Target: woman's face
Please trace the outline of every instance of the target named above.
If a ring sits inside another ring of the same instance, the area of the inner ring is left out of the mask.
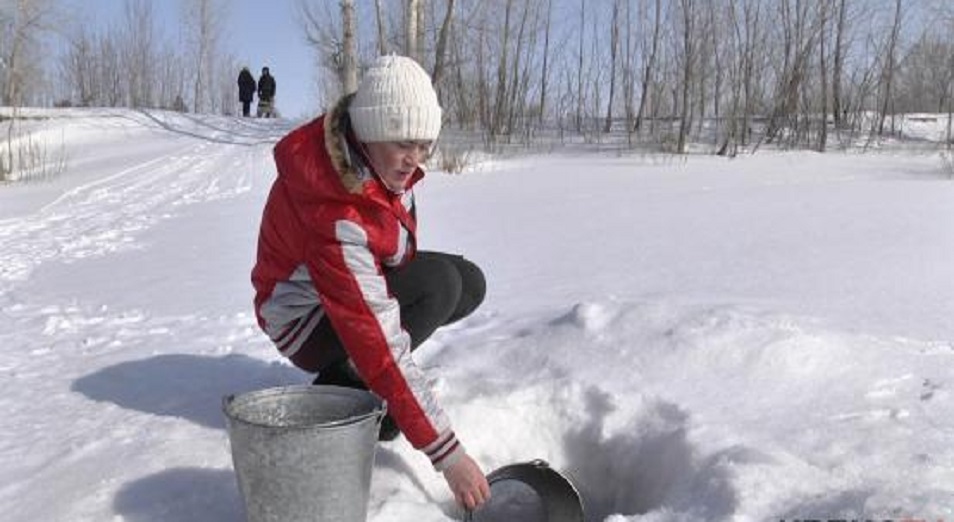
[[[375,171],[387,188],[393,192],[402,192],[405,188],[415,170],[427,159],[432,145],[432,141],[401,141],[399,142],[375,142],[366,144],[367,153]]]

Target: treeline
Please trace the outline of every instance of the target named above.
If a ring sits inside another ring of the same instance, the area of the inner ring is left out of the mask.
[[[125,0],[116,2],[117,9],[122,9],[122,16],[110,26],[97,30],[90,29],[80,13],[69,13],[57,0],[18,0],[4,3],[0,16],[0,81],[3,105],[13,107],[54,105],[61,106],[159,108],[208,113],[231,114],[235,112],[235,78],[239,72],[237,62],[221,48],[221,28],[227,5],[223,0],[183,0],[178,28],[159,27],[150,0]]]
[[[362,66],[376,55],[394,52],[413,56],[432,73],[450,127],[482,134],[488,143],[531,142],[559,133],[596,141],[610,135],[683,153],[690,143],[707,143],[723,155],[764,144],[825,150],[833,134],[847,144],[860,136],[887,136],[897,131],[897,115],[914,112],[950,113],[954,104],[954,6],[942,0],[400,0],[295,0],[304,36],[315,49],[315,62],[301,66],[318,69],[326,105],[355,86]],[[149,0],[116,0],[124,15],[112,26],[95,32],[57,9],[57,0],[19,0],[0,4],[0,84],[3,105],[62,105],[184,108],[199,112],[233,114],[237,65],[221,46],[221,26],[228,7],[224,0],[185,0],[175,37],[160,29]],[[51,35],[67,46],[61,53],[50,48]]]
[[[949,5],[928,0],[414,0],[401,1],[300,0],[303,24],[323,72],[328,100],[340,94],[362,64],[379,53],[398,52],[416,57],[432,74],[451,125],[482,132],[490,143],[531,139],[543,132],[571,132],[594,139],[612,132],[684,153],[689,142],[708,141],[723,155],[764,143],[824,150],[833,131],[846,142],[861,134],[878,137],[893,133],[897,115],[910,112],[951,112],[954,77],[954,29]]]

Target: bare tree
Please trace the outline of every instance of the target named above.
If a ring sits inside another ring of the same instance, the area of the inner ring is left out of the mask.
[[[884,123],[892,101],[892,88],[895,77],[896,63],[896,54],[901,27],[902,5],[902,0],[896,0],[895,5],[895,14],[885,53],[881,79],[882,93],[879,118],[878,117],[877,130],[879,135],[882,135],[884,131]]]
[[[298,6],[302,28],[305,34],[306,42],[313,48],[316,58],[315,62],[319,72],[319,78],[324,81],[321,91],[325,95],[326,102],[330,103],[346,92],[346,63],[349,52],[345,50],[343,13],[347,10],[354,14],[354,0],[340,0],[334,11],[328,2],[315,2],[308,0],[299,0]],[[353,54],[355,67],[358,65],[357,51]],[[352,16],[351,20],[356,21],[356,17]],[[351,34],[358,35],[353,30]]]
[[[727,112],[717,106],[716,113],[721,135],[717,137],[717,144],[721,139],[721,144],[717,150],[718,155],[736,156],[740,142],[744,144],[748,124],[747,103],[746,98],[749,87],[751,46],[753,27],[750,21],[752,0],[733,0],[728,3],[727,10],[720,19],[712,22],[713,25],[725,25],[725,44],[716,43],[716,67],[724,70],[724,77],[720,76],[719,86],[716,92],[716,104],[722,103],[722,97],[726,95],[728,103]],[[710,16],[715,18],[716,15],[710,5]],[[725,90],[727,94],[723,95],[723,80],[725,84]]]
[[[582,74],[587,80],[581,93],[584,106],[583,124],[581,130],[583,137],[587,142],[594,141],[598,142],[602,140],[602,115],[606,81],[604,79],[607,66],[604,60],[604,54],[607,48],[602,37],[605,35],[605,23],[601,18],[600,10],[591,8],[589,14],[594,15],[589,17],[589,48],[588,57]]]
[[[836,37],[834,52],[834,62],[832,76],[832,111],[836,127],[841,127],[842,123],[842,96],[841,92],[842,74],[844,66],[844,49],[846,26],[846,0],[838,0],[838,19],[835,33]]]
[[[906,24],[861,24],[876,19],[863,15],[869,3],[844,0],[627,0],[597,1],[577,0],[484,0],[477,2],[406,0],[399,2],[374,1],[374,15],[351,32],[368,47],[357,46],[356,59],[399,49],[428,64],[448,120],[463,127],[479,129],[500,143],[555,118],[582,133],[612,131],[613,119],[625,112],[628,130],[654,140],[672,140],[672,149],[682,151],[706,129],[715,128],[716,151],[731,155],[761,134],[763,142],[824,150],[832,114],[839,130],[869,109],[884,113],[915,106],[918,99],[947,107],[952,87],[942,66],[930,66],[945,56],[945,46],[910,45],[919,40]],[[298,0],[309,5],[309,40],[315,45],[317,62],[339,90],[347,55],[342,0]],[[668,132],[656,132],[668,124]]]
[[[476,44],[477,54],[475,75],[477,82],[477,113],[480,124],[483,129],[487,130],[489,135],[493,134],[490,95],[490,88],[488,64],[489,60],[487,47],[489,40],[488,17],[484,15],[488,8],[489,3],[482,3],[480,7],[481,11],[477,28],[477,40]],[[462,55],[458,54],[458,61],[463,59]],[[467,104],[466,100],[461,99],[462,104]]]
[[[232,101],[237,98],[235,81],[236,71],[240,69],[238,61],[230,54],[224,55],[217,53],[214,62],[215,67],[213,71],[214,75],[211,84],[210,94],[212,99],[214,113],[232,116],[237,114],[237,105]],[[280,114],[277,106],[273,105],[272,110],[275,114]]]
[[[120,50],[122,46],[115,35],[105,34],[99,37],[99,57],[101,69],[101,78],[103,82],[103,104],[110,107],[122,106],[129,98],[128,93],[128,85],[125,81],[125,68],[123,58]]]
[[[611,34],[610,43],[610,73],[609,90],[606,117],[604,125],[604,133],[609,133],[612,127],[613,107],[614,96],[616,88],[616,72],[617,58],[619,47],[619,22],[619,1],[614,1],[612,8],[612,19],[610,29]]]
[[[828,90],[826,53],[825,38],[828,29],[828,2],[819,2],[818,6],[820,22],[819,41],[819,68],[821,96],[819,98],[821,104],[819,128],[819,138],[817,151],[821,152],[825,152],[827,143]]]
[[[697,128],[697,135],[701,135],[708,114],[710,100],[714,109],[713,113],[714,117],[719,117],[719,99],[724,72],[720,63],[719,44],[718,29],[714,19],[716,11],[709,3],[709,9],[704,9],[704,3],[697,15],[698,50],[696,56],[694,76],[697,82],[696,95],[694,103],[693,114],[699,116],[694,118]],[[710,79],[714,80],[710,91]]]
[[[546,108],[549,65],[550,45],[552,10],[552,0],[547,0],[546,16],[542,62],[540,82],[539,115],[538,122],[542,123],[546,113]]]
[[[375,0],[375,15],[377,38],[377,44],[378,54],[384,56],[388,51],[388,40],[381,8],[381,0]]]
[[[0,57],[0,72],[3,78],[2,100],[4,105],[13,106],[21,106],[30,90],[27,85],[35,86],[40,83],[43,63],[41,52],[41,39],[43,34],[53,30],[56,16],[55,3],[51,0],[15,0],[9,3],[8,21],[2,35]]]
[[[440,85],[444,77],[448,42],[453,26],[453,17],[455,0],[446,0],[446,9],[439,33],[437,44],[435,48],[435,58],[434,67],[432,73],[432,81],[438,88],[438,92],[441,92]]]
[[[220,54],[219,49],[222,25],[225,14],[225,7],[221,0],[189,0],[184,4],[183,19],[184,25],[187,29],[193,64],[194,77],[193,84],[193,112],[216,111],[218,103],[222,98],[221,93],[212,87],[216,78],[221,78],[217,73],[217,64]],[[230,85],[233,74],[229,74]],[[232,100],[232,95],[224,99]]]
[[[101,83],[97,69],[97,60],[95,44],[85,25],[80,25],[76,33],[70,38],[68,50],[61,57],[60,72],[65,87],[61,97],[69,100],[82,107],[90,106],[97,102],[100,96]]]
[[[500,56],[497,63],[496,88],[496,92],[494,100],[494,108],[490,131],[491,136],[497,136],[503,129],[504,114],[507,114],[507,75],[509,58],[510,38],[510,30],[511,16],[513,9],[513,0],[507,0],[504,15],[504,23],[502,31],[500,33]]]
[[[661,26],[661,0],[655,0],[654,20],[650,50],[648,55],[645,59],[645,64],[641,84],[640,100],[633,128],[637,133],[641,130],[644,113],[650,92],[650,87],[652,83],[652,75],[655,71],[657,51],[659,46]]]
[[[581,132],[583,125],[584,100],[583,89],[584,44],[586,21],[586,0],[581,0],[580,11],[580,23],[579,30],[580,32],[577,77],[577,86],[576,93],[577,97],[576,128],[577,132]]]
[[[707,69],[702,70],[700,74],[703,78],[712,74],[714,82],[711,94],[707,91],[705,82],[702,82],[700,100],[701,107],[700,112],[703,121],[706,116],[707,98],[711,98],[712,104],[712,116],[718,121],[722,115],[722,104],[723,90],[726,74],[724,63],[726,50],[731,50],[730,46],[723,44],[723,25],[720,19],[716,19],[722,14],[710,3],[706,12],[704,38],[705,46],[707,50]],[[700,131],[703,125],[700,120]]]
[[[946,112],[950,95],[954,61],[954,43],[943,34],[936,34],[932,32],[925,32],[901,61],[898,73],[898,104],[903,112]]]
[[[532,49],[535,32],[528,28],[533,3],[528,1],[523,4],[523,10],[515,41],[515,46],[509,79],[505,99],[505,108],[507,115],[506,132],[511,136],[517,129],[516,121],[518,112],[522,113],[526,112],[526,84],[528,73],[527,66],[530,62],[530,58],[524,54]]]
[[[188,110],[188,106],[185,101],[188,97],[191,77],[185,55],[175,46],[166,41],[163,48],[159,53],[156,64],[158,78],[156,95],[160,107],[183,112]],[[234,84],[232,80],[236,66],[230,61],[224,61],[219,64],[225,69],[217,75],[218,79],[216,83],[221,91],[220,100],[232,100],[234,96]]]
[[[73,30],[63,30],[67,45],[59,60],[58,102],[84,106],[117,106],[174,108],[178,110],[186,110],[185,100],[191,100],[195,81],[192,56],[179,42],[161,39],[154,25],[150,3],[143,1],[125,1],[123,15],[115,24],[101,27],[95,32],[77,19]],[[207,74],[209,93],[206,97],[212,110],[227,112],[232,108],[224,101],[233,99],[233,74],[227,69],[235,67],[234,60],[217,59],[216,68]]]
[[[121,59],[126,71],[126,105],[132,107],[154,107],[153,91],[155,78],[155,71],[153,67],[153,59],[155,55],[156,37],[152,4],[145,0],[126,0],[124,7],[124,25],[121,32]]]
[[[682,27],[682,45],[681,49],[682,69],[681,100],[680,104],[681,116],[676,149],[679,154],[685,153],[688,134],[691,127],[691,109],[690,102],[694,71],[694,62],[696,58],[695,11],[695,0],[680,0]]]
[[[817,12],[811,9],[812,4],[806,0],[796,0],[793,6],[786,2],[779,3],[779,25],[782,31],[783,61],[777,66],[779,82],[776,89],[772,112],[766,132],[766,138],[769,143],[781,136],[786,130],[786,145],[793,146],[809,139],[811,119],[809,104],[799,102],[810,99],[808,88],[811,79],[809,67],[813,50],[820,31]],[[799,109],[804,109],[804,115]]]
[[[448,37],[448,61],[445,65],[446,71],[438,76],[447,78],[446,82],[441,82],[438,86],[447,89],[440,91],[447,115],[453,117],[461,127],[472,128],[478,125],[484,130],[490,129],[485,123],[489,121],[490,95],[486,69],[490,52],[488,47],[492,30],[484,13],[490,9],[490,2],[462,2],[454,4],[455,8],[452,22],[453,30]]]
[[[743,109],[741,140],[742,145],[747,145],[750,137],[751,121],[755,113],[756,99],[755,91],[756,71],[756,49],[762,42],[761,36],[764,32],[760,30],[761,10],[761,5],[758,0],[745,0],[744,8],[744,21],[745,33],[741,69],[742,67]]]

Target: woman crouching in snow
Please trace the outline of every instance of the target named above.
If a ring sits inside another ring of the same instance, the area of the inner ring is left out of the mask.
[[[470,315],[483,300],[486,285],[480,268],[461,256],[416,250],[416,225],[413,187],[424,175],[421,167],[441,129],[441,110],[429,76],[415,61],[398,55],[378,58],[364,75],[357,92],[342,99],[332,110],[280,139],[274,151],[278,175],[272,187],[262,217],[256,264],[252,273],[258,323],[283,354],[302,370],[318,374],[315,383],[369,389],[387,401],[390,419],[386,418],[379,438],[391,440],[399,431],[441,471],[459,504],[473,510],[490,497],[486,475],[460,444],[422,369],[416,365],[410,353],[440,327]]]

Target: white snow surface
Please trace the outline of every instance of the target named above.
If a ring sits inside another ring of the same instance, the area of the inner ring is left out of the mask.
[[[431,375],[461,440],[487,472],[513,462],[542,458],[574,481],[584,499],[588,521],[637,522],[829,518],[954,519],[954,187],[939,155],[892,147],[866,153],[762,152],[733,159],[560,151],[491,163],[458,176],[431,170],[418,189],[421,248],[462,253],[485,269],[488,297],[474,315],[437,333],[414,354]],[[285,363],[255,324],[250,281],[262,206],[275,173],[270,147],[297,122],[248,120],[125,110],[46,111],[28,124],[43,142],[67,154],[67,171],[48,181],[0,186],[0,509],[4,521],[234,522],[243,518],[221,407],[222,396],[277,385],[307,383],[310,376]],[[369,506],[369,521],[445,521],[460,518],[441,476],[402,437],[378,447]]]

